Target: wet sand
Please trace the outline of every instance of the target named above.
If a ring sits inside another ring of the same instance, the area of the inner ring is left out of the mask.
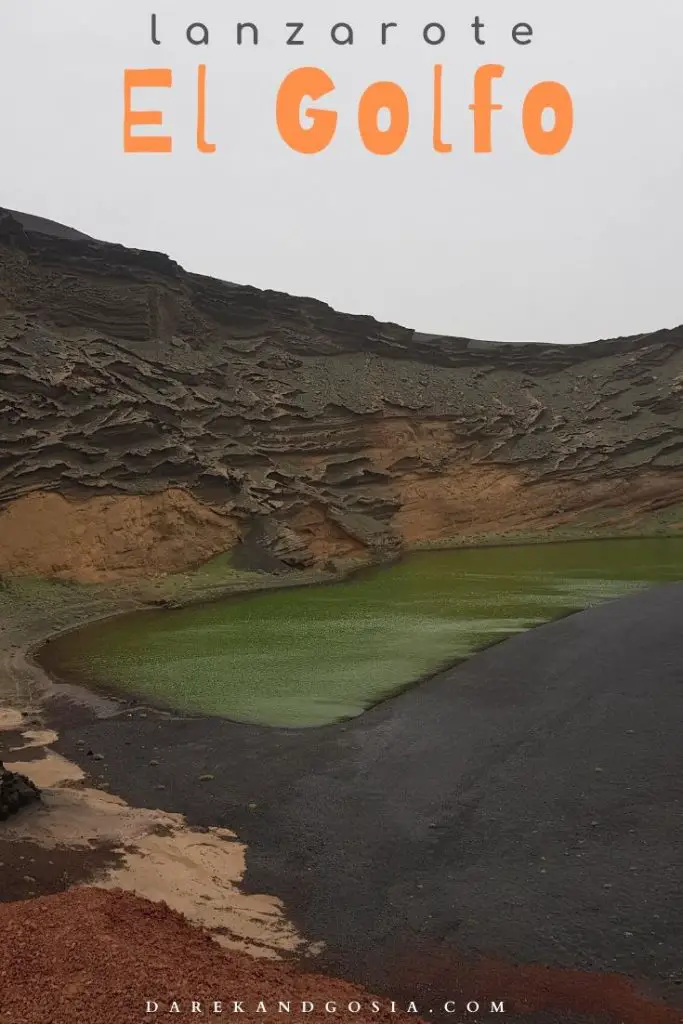
[[[2,867],[2,901],[63,891],[76,882],[89,881],[106,890],[121,888],[151,900],[163,901],[196,924],[209,929],[221,946],[272,959],[299,952],[314,953],[286,920],[278,899],[263,895],[242,893],[240,886],[245,870],[245,848],[232,831],[224,828],[190,829],[182,815],[153,809],[135,808],[103,788],[90,784],[85,772],[78,765],[49,748],[58,739],[55,731],[22,728],[22,715],[6,711],[0,719],[0,753],[8,769],[28,776],[42,791],[42,802],[5,822],[0,833],[0,863]]]
[[[184,814],[192,825],[231,828],[247,846],[245,890],[278,896],[301,936],[324,947],[316,963],[371,987],[400,994],[406,985],[405,963],[420,963],[432,997],[448,996],[456,965],[484,959],[510,965],[545,965],[558,971],[605,972],[633,979],[648,998],[680,1004],[683,915],[678,824],[683,806],[681,724],[683,720],[683,585],[672,585],[614,602],[515,637],[346,724],[311,730],[263,729],[203,718],[175,718],[138,707],[111,719],[68,726],[73,708],[53,701],[50,714],[60,734],[58,749],[90,770],[94,767],[76,740],[104,755],[97,774],[129,803]]]
[[[72,700],[52,698],[46,723],[60,735],[53,748],[87,774],[86,789],[99,791],[95,804],[119,797],[119,813],[165,815],[167,828],[227,830],[245,847],[246,875],[235,872],[232,897],[269,894],[280,909],[281,935],[300,936],[299,959],[312,949],[314,969],[349,978],[373,990],[436,1005],[458,996],[506,1001],[507,1021],[608,1021],[625,1024],[665,1024],[680,1020],[683,935],[679,827],[683,807],[681,726],[683,722],[683,585],[672,585],[612,603],[520,635],[343,725],[307,730],[264,729],[197,717],[179,717],[135,706],[103,719]],[[107,865],[104,873],[130,882],[136,857]],[[131,843],[151,842],[150,856],[158,855],[148,818],[141,835],[132,828]],[[27,771],[36,748],[17,752]],[[83,783],[69,779],[60,800]]]

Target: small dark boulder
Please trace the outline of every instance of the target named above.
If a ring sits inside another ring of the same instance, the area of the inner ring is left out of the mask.
[[[8,771],[0,760],[0,821],[5,820],[23,807],[40,800],[40,791],[27,777]]]

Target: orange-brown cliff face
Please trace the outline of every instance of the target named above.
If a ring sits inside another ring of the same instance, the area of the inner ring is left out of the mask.
[[[581,346],[507,345],[424,335],[367,317],[339,314],[320,302],[231,284],[187,273],[168,257],[90,240],[59,226],[0,210],[0,572],[45,574],[87,580],[110,579],[187,567],[238,545],[263,549],[274,564],[309,565],[365,551],[394,551],[406,543],[550,527],[600,509],[613,509],[615,518],[683,501],[683,329]]]

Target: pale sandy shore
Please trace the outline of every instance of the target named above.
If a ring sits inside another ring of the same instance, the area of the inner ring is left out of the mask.
[[[46,734],[39,717],[7,721],[14,751],[4,759],[27,771],[35,759],[48,774],[47,811],[35,810],[22,819],[30,830],[0,845],[0,860],[6,861],[8,846],[26,860],[14,873],[26,879],[24,897],[42,868],[39,857],[70,857],[80,870],[90,849],[101,858],[86,865],[91,883],[121,877],[141,892],[158,894],[157,881],[137,865],[135,853],[172,851],[159,869],[180,880],[182,905],[229,941],[266,955],[304,959],[314,940],[315,969],[403,999],[419,995],[430,1009],[460,993],[484,993],[511,1004],[510,1024],[588,1024],[676,1024],[681,1016],[680,818],[683,633],[683,584],[672,584],[615,601],[513,637],[348,722],[329,728],[298,730],[271,729],[122,705],[103,711],[54,696],[44,705],[44,723],[60,734]],[[215,924],[215,908],[227,917],[225,876],[233,913],[238,898],[267,900],[277,932],[253,933],[261,908],[247,913],[249,925]],[[243,843],[241,862],[225,853],[199,858],[195,848],[214,839],[234,853],[234,831]],[[206,881],[217,869],[226,873],[213,907]],[[76,811],[66,798],[80,789],[94,791]],[[46,749],[65,758],[55,776],[45,758]],[[47,835],[36,825],[55,810]],[[70,845],[60,846],[64,833],[53,831],[61,819]],[[76,764],[88,778],[73,777]],[[543,1015],[529,1017],[531,1004]]]
[[[163,901],[193,922],[210,930],[220,944],[258,957],[275,958],[299,952],[314,955],[316,950],[302,938],[286,918],[280,900],[266,895],[244,894],[239,888],[245,872],[245,846],[226,828],[191,829],[182,814],[132,807],[120,798],[90,784],[82,768],[50,749],[58,737],[56,732],[28,727],[20,711],[0,708],[0,732],[14,744],[6,747],[5,766],[28,777],[43,791],[42,804],[26,810],[3,825],[1,836],[7,873],[7,854],[17,870],[28,870],[21,851],[26,848],[75,853],[99,847],[110,851],[109,863],[96,870],[89,883],[105,889],[123,889],[154,901]]]

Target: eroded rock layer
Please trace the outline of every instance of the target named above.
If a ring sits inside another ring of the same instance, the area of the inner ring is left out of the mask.
[[[608,508],[616,519],[683,501],[683,328],[580,346],[502,344],[426,335],[367,317],[341,314],[320,302],[218,281],[188,273],[163,255],[102,243],[35,218],[0,210],[0,572],[44,574],[93,580],[184,568],[240,544],[266,550],[275,564],[310,565],[371,550],[392,552],[406,543],[550,527]]]

